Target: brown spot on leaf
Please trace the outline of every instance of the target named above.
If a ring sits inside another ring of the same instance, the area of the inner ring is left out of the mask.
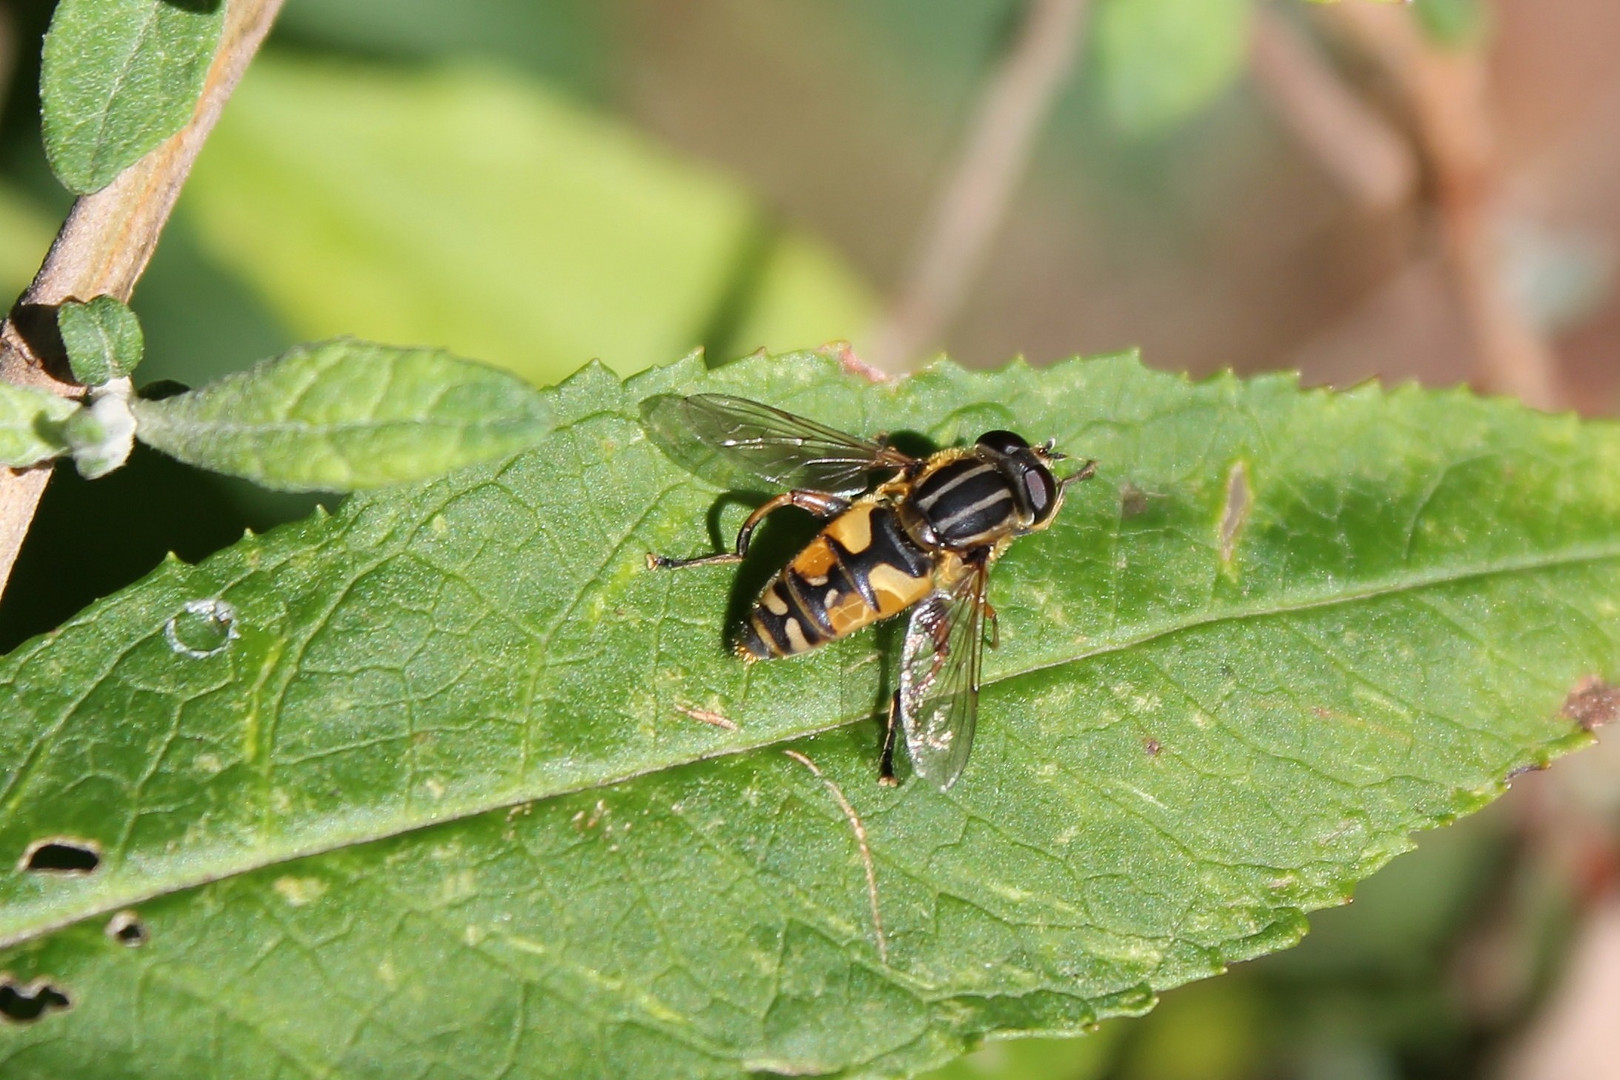
[[[1161,753],[1162,747],[1159,741],[1154,738],[1150,737],[1143,740],[1143,744],[1144,750],[1149,758],[1156,758]]]
[[[1565,700],[1562,710],[1564,714],[1587,730],[1591,731],[1610,722],[1620,715],[1620,688],[1608,683],[1596,675],[1591,675],[1580,680]]]
[[[889,381],[892,376],[861,359],[856,353],[852,345],[846,341],[838,341],[827,344],[816,351],[822,355],[831,357],[838,361],[844,372],[875,384]]]
[[[1234,556],[1238,538],[1247,519],[1251,504],[1251,492],[1245,462],[1239,461],[1232,466],[1227,476],[1225,507],[1219,529],[1220,557],[1223,564],[1229,564]]]
[[[1119,492],[1121,517],[1130,518],[1141,515],[1147,510],[1149,499],[1148,494],[1131,482],[1127,481],[1120,488]]]

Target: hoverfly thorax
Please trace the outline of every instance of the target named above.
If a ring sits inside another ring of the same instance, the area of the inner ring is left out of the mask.
[[[1015,433],[999,430],[986,433],[970,448],[937,454],[912,482],[906,517],[908,527],[921,543],[964,552],[994,544],[1047,527],[1062,502],[1063,484],[1056,480],[1047,465],[1055,458],[1049,447],[1034,447]]]
[[[1042,530],[1052,521],[1061,505],[1067,483],[1058,481],[1049,468],[1051,463],[1063,459],[1063,455],[1056,453],[1050,442],[1033,447],[1018,434],[997,430],[982,435],[976,445],[981,455],[988,455],[1007,480],[1018,511],[1015,535]]]

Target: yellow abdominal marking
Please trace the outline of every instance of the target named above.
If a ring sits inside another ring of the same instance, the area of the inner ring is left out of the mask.
[[[774,586],[765,591],[762,597],[762,604],[771,612],[779,616],[786,615],[789,609],[787,604]]]
[[[870,516],[873,508],[870,504],[856,507],[837,518],[827,527],[825,535],[834,539],[847,551],[853,554],[866,550],[872,543]]]
[[[834,605],[833,594],[829,593],[825,605],[827,617],[840,637],[868,624],[876,614],[857,590],[838,595],[838,602]]]
[[[867,577],[878,603],[878,610],[881,616],[893,614],[907,607],[928,591],[927,579],[914,578],[887,564],[881,564],[871,568]]]
[[[825,536],[817,536],[791,563],[792,567],[812,585],[822,585],[826,583],[828,575],[836,562],[836,556]]]
[[[784,620],[784,627],[787,638],[791,647],[794,652],[808,651],[811,646],[806,638],[798,620],[794,617]]]

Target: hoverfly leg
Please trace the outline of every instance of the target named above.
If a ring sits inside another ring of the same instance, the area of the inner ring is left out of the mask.
[[[822,518],[832,518],[850,508],[850,502],[839,496],[811,490],[798,489],[782,493],[768,500],[750,514],[739,530],[734,551],[682,559],[669,556],[647,553],[648,569],[677,569],[695,566],[739,563],[746,556],[753,532],[763,519],[774,511],[790,506],[800,508]]]
[[[880,760],[879,784],[892,787],[898,786],[899,781],[894,772],[893,763],[897,735],[900,725],[900,693],[897,689],[892,696],[888,713],[884,740]]]
[[[982,607],[986,625],[986,642],[991,649],[997,649],[999,645],[999,621],[996,609],[987,601],[983,601]]]
[[[1060,486],[1065,489],[1072,484],[1089,480],[1097,473],[1097,462],[1089,459],[1082,464],[1081,468],[1074,473],[1059,480]]]

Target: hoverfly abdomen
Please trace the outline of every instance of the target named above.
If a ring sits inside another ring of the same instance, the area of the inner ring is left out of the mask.
[[[738,646],[743,655],[759,660],[802,653],[905,610],[933,590],[934,556],[907,536],[892,506],[863,500],[835,518],[766,586],[748,619]]]

